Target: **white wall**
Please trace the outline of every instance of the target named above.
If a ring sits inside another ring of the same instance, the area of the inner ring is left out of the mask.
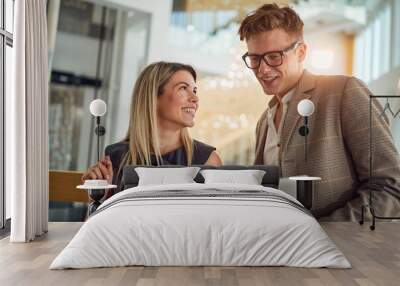
[[[170,19],[170,15],[172,10],[172,0],[89,0],[91,2],[116,8],[126,11],[130,11],[127,18],[119,20],[119,31],[115,33],[117,42],[114,46],[115,56],[111,68],[113,71],[111,75],[112,79],[110,83],[109,108],[106,130],[105,145],[121,140],[125,135],[129,122],[129,110],[134,83],[138,74],[144,66],[154,61],[165,60],[165,56],[166,52],[165,47],[168,40],[168,35]]]
[[[392,49],[393,53],[392,52],[393,62],[395,66],[396,66],[400,65],[400,1],[396,0],[392,0],[392,24],[393,30],[392,28],[393,45],[394,49]]]
[[[364,29],[357,34],[356,39],[354,65],[355,75],[365,81],[374,95],[400,95],[400,87],[398,87],[400,78],[400,1],[396,0],[388,0],[376,11],[375,16],[368,23]],[[400,115],[395,118],[389,118],[393,137],[398,150],[400,150]],[[400,100],[396,99],[389,99],[390,105],[395,114],[400,108]],[[380,98],[380,102],[384,104],[386,100]]]
[[[399,67],[393,69],[389,72],[383,75],[377,79],[370,82],[368,85],[371,90],[374,94],[380,94],[395,95],[395,94],[399,95],[400,89],[399,91],[398,83],[400,79],[400,66],[397,66]]]
[[[165,54],[164,48],[168,38],[168,32],[170,20],[170,16],[172,9],[172,0],[89,0],[93,2],[104,5],[128,9],[134,9],[141,12],[145,12],[151,14],[151,32],[149,40],[148,59],[148,63],[160,60],[162,60]]]
[[[196,70],[196,71],[201,73],[221,75],[227,74],[230,70],[231,58],[228,53],[218,56],[211,56],[208,54],[195,49],[179,48],[169,45],[165,47],[167,52],[164,60],[168,61],[179,62],[192,65]]]
[[[400,95],[400,66],[399,66],[375,80],[369,83],[368,85],[373,94],[378,95]],[[399,115],[395,118],[389,118],[391,127],[392,134],[398,151],[400,151],[400,117]],[[395,113],[400,110],[400,98],[398,99],[391,99],[389,100],[392,111]],[[381,103],[383,104],[386,102],[384,99],[380,99]]]
[[[383,75],[389,72],[398,65],[397,58],[400,53],[400,23],[398,18],[400,17],[400,3],[396,0],[389,0],[381,3],[385,4],[376,11],[374,17],[372,17],[362,31],[358,32],[355,39],[354,60],[354,74],[368,84],[373,81],[378,79]]]
[[[169,29],[169,36],[167,45],[165,45],[165,54],[164,59],[168,61],[182,62],[183,63],[192,65],[196,70],[198,72],[206,74],[225,75],[229,72],[232,61],[232,55],[228,52],[232,47],[239,44],[239,39],[234,31],[229,31],[217,37],[211,37],[207,34],[196,31],[189,32],[183,27],[171,25]]]
[[[111,74],[108,93],[108,113],[102,118],[102,122],[106,127],[106,135],[104,139],[104,146],[120,140],[125,136],[129,121],[129,110],[134,82],[138,74],[148,63],[159,60],[164,59],[165,47],[167,41],[172,1],[168,0],[149,0],[145,1],[135,0],[87,0],[94,3],[118,9],[119,18],[115,33],[115,41],[113,45],[113,59],[109,67],[105,67]],[[52,68],[95,77],[98,48],[98,39],[93,39],[86,37],[65,33],[58,31],[55,49],[58,55],[53,61]],[[90,130],[91,118],[89,113],[85,114],[81,135],[81,146],[88,146],[79,151],[78,169],[86,169],[87,161],[87,152],[92,149],[91,158],[96,158],[95,148],[90,148],[88,139],[90,135],[85,131]],[[88,93],[85,97],[88,101],[84,105],[88,105],[93,96]],[[92,93],[92,89],[87,91]]]
[[[53,58],[52,67],[53,70],[69,71],[87,76],[95,77],[96,73],[97,56],[99,45],[99,40],[95,38],[91,38],[84,36],[66,33],[59,31],[57,33],[55,49],[59,55]]]
[[[147,63],[147,56],[148,28],[149,16],[143,15],[143,14],[139,17],[134,15],[128,18],[126,24],[125,40],[123,46],[121,67],[120,68],[120,85],[116,103],[117,108],[112,119],[113,125],[110,129],[110,142],[108,143],[119,141],[124,138],[129,125],[130,109],[133,87],[136,79],[139,73]]]

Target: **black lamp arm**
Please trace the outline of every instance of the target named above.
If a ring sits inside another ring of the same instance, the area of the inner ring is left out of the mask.
[[[101,120],[100,116],[96,116],[96,125],[97,125],[95,129],[95,133],[97,136],[97,161],[99,161],[100,157],[100,136],[103,136],[105,134],[105,130],[106,131],[104,126],[100,125],[101,124]]]
[[[308,123],[308,116],[304,116],[304,125],[299,128],[299,132],[301,136],[303,136],[305,141],[304,148],[305,162],[307,162],[307,136],[309,132]]]

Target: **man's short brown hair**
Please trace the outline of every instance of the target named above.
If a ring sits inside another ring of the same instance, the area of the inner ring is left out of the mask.
[[[294,10],[289,7],[284,7],[280,8],[277,4],[265,4],[254,11],[247,16],[241,23],[238,33],[240,36],[240,40],[247,40],[253,36],[262,32],[270,31],[277,28],[281,28],[289,34],[302,38],[303,36],[303,28],[304,24],[300,17]]]

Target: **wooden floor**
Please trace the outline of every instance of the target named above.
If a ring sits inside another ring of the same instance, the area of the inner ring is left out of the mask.
[[[271,285],[380,285],[385,286],[400,285],[400,223],[379,222],[374,232],[369,230],[368,225],[360,226],[355,223],[322,223],[324,228],[332,239],[344,253],[354,267],[348,270],[334,269],[314,269],[279,267],[132,267],[77,270],[48,270],[49,264],[79,229],[82,223],[50,223],[48,234],[32,243],[24,244],[10,244],[7,237],[0,241],[0,285],[66,285],[70,286],[79,285],[138,285],[142,286],[159,285],[175,286],[182,285],[225,285],[229,286],[240,285],[252,286]]]

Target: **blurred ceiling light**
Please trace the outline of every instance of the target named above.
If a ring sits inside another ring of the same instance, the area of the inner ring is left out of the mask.
[[[316,50],[312,52],[311,57],[311,63],[314,68],[320,70],[327,70],[333,67],[334,54],[333,51],[327,50]]]
[[[248,124],[248,120],[246,114],[242,113],[239,117],[239,120],[242,126],[247,126]]]
[[[213,125],[214,130],[215,129],[219,129],[221,127],[221,123],[219,122],[214,122]]]
[[[236,77],[239,79],[243,79],[244,77],[244,76],[243,72],[239,71],[237,72],[236,73]]]
[[[229,124],[229,128],[232,129],[238,129],[239,127],[239,125],[235,122],[233,122]]]
[[[190,24],[191,25],[187,25],[186,29],[188,32],[192,32],[196,29],[195,28],[194,26]]]

